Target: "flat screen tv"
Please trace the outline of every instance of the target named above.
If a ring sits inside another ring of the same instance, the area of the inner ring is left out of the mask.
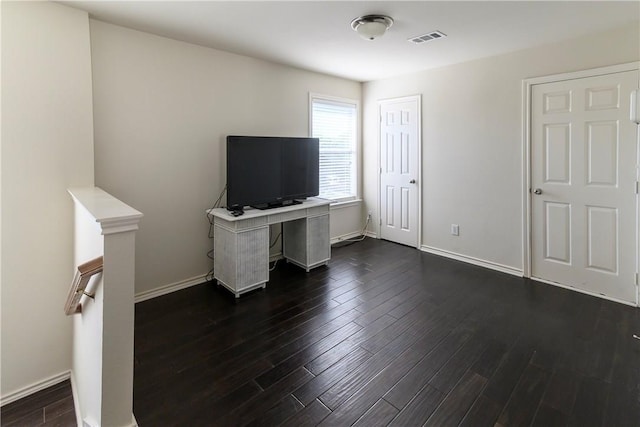
[[[319,195],[319,138],[297,137],[233,136],[227,136],[227,210],[240,211],[246,206],[264,209],[297,203],[301,199]]]

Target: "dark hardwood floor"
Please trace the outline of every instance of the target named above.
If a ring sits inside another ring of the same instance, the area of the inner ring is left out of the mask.
[[[449,426],[557,426],[640,426],[640,342],[631,336],[640,332],[640,310],[428,254],[386,241],[367,239],[363,242],[333,249],[331,264],[308,273],[283,263],[273,271],[267,289],[245,295],[237,302],[227,291],[212,284],[197,286],[136,305],[134,412],[141,426],[273,426],[338,425]]]
[[[134,411],[140,426],[423,426],[640,426],[640,342],[631,336],[640,333],[640,310],[425,253],[384,241],[369,239],[333,250],[330,265],[307,272],[281,262],[272,273],[267,289],[246,294],[237,301],[227,291],[212,284],[199,285],[136,305]],[[35,422],[6,425],[41,425]]]
[[[0,408],[0,424],[4,427],[45,426],[48,427],[70,427],[76,425],[76,418],[74,410],[72,393],[70,381],[67,380],[63,382],[6,405]]]

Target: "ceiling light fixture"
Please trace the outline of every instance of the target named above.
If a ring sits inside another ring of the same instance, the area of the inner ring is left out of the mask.
[[[352,21],[351,24],[352,29],[358,33],[363,38],[371,41],[383,35],[389,27],[391,27],[394,21],[391,17],[383,15],[366,15],[357,18]]]

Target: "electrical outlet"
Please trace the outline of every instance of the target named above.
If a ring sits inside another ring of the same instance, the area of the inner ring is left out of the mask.
[[[451,235],[458,236],[459,236],[459,225],[457,224],[451,224]]]

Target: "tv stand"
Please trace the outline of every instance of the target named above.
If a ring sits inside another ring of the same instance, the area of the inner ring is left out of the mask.
[[[244,215],[236,217],[224,208],[211,209],[206,212],[214,218],[214,278],[238,298],[241,294],[260,287],[265,288],[269,278],[269,225],[282,223],[283,247],[283,257],[289,262],[304,268],[307,272],[318,266],[327,264],[330,258],[329,215],[329,200],[317,198],[308,198],[307,200],[291,205],[264,210],[256,209],[245,209]]]
[[[251,205],[252,209],[253,208],[261,210],[265,210],[283,207],[296,205],[302,203],[302,201],[296,200],[288,200],[283,202],[267,203],[265,204]]]

